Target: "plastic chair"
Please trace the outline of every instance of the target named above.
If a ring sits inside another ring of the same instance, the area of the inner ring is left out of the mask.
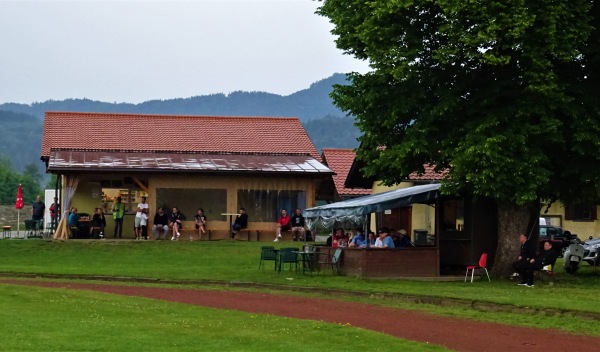
[[[275,265],[275,270],[277,267],[277,252],[274,248],[273,246],[265,246],[261,247],[261,254],[259,264],[259,269],[264,266],[264,261],[274,261]]]
[[[334,253],[331,257],[328,253],[320,253],[320,254],[325,256],[325,259],[318,262],[318,266],[320,270],[321,265],[331,265],[332,270],[333,274],[338,274],[339,276],[339,268],[338,264],[340,260],[342,252],[342,248],[337,248]]]
[[[297,272],[298,270],[298,264],[299,262],[297,253],[293,253],[298,251],[299,248],[289,247],[279,249],[279,259],[278,263],[279,267],[279,271],[285,268],[285,264],[288,263],[289,265],[289,270],[291,271],[292,266],[295,266]]]
[[[466,270],[465,279],[464,281],[466,282],[469,271],[470,269],[471,271],[471,284],[473,281],[474,271],[478,269],[482,269],[485,270],[487,276],[489,281],[491,282],[486,266],[487,260],[487,253],[483,253],[480,258],[479,263],[478,265],[473,265],[467,266]]]

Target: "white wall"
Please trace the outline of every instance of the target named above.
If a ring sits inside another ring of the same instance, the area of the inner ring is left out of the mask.
[[[49,210],[50,206],[53,204],[55,195],[55,190],[53,189],[46,189],[45,192],[44,202],[45,206],[44,219],[44,228],[46,228],[48,223],[51,221]]]

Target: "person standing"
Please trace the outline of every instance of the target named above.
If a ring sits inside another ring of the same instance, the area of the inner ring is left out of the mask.
[[[519,234],[520,252],[517,261],[513,263],[513,267],[514,271],[518,273],[521,279],[520,283],[517,285],[526,286],[527,284],[524,272],[527,268],[531,259],[535,258],[535,250],[533,246],[529,242],[524,234]]]
[[[54,231],[57,227],[58,223],[60,220],[60,205],[57,197],[54,197],[54,201],[51,205],[49,209],[51,220],[51,227]]]
[[[277,221],[276,226],[276,236],[273,242],[277,242],[282,238],[281,233],[282,231],[286,231],[290,230],[290,223],[291,219],[286,210],[282,208],[281,213],[281,214]]]
[[[291,220],[292,232],[294,240],[295,241],[300,240],[304,240],[305,232],[304,225],[305,227],[305,219],[302,214],[300,209],[298,207],[293,215],[292,214]]]
[[[141,197],[141,202],[137,206],[137,210],[135,218],[134,226],[135,238],[137,240],[141,240],[143,235],[142,223],[147,219],[147,214],[149,206],[146,202],[146,197]]]
[[[241,207],[232,227],[232,231],[231,238],[233,240],[236,232],[242,229],[247,228],[248,220],[248,216],[245,211],[245,208]]]
[[[32,218],[35,222],[36,230],[40,230],[43,229],[43,221],[44,217],[45,205],[42,201],[40,196],[38,195],[36,198],[36,203],[35,201],[32,205]]]
[[[206,233],[205,229],[206,221],[206,216],[205,216],[202,208],[198,208],[196,216],[195,214],[195,226],[198,232],[199,238],[200,241],[201,239],[202,234]],[[192,240],[192,236],[190,234],[190,240]]]
[[[169,217],[169,226],[171,227],[172,231],[172,236],[171,240],[178,240],[180,236],[180,232],[179,232],[182,227],[183,216],[182,216],[177,207],[174,207]]]
[[[154,235],[155,240],[157,240],[161,239],[161,238],[158,232],[158,229],[162,229],[164,238],[162,238],[166,240],[169,228],[168,224],[169,222],[168,215],[163,211],[165,210],[161,207],[160,207],[154,217],[152,230]]]
[[[113,217],[115,225],[114,233],[113,237],[115,238],[118,236],[120,239],[122,236],[123,221],[124,211],[124,206],[121,201],[122,201],[122,197],[117,197],[117,200],[112,209]]]

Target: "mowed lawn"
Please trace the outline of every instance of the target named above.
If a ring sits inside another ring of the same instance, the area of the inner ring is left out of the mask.
[[[447,349],[436,346],[403,340],[379,333],[339,324],[331,324],[266,315],[214,309],[149,299],[106,294],[88,291],[43,288],[9,285],[0,285],[0,327],[2,338],[0,350],[7,351],[213,351],[382,351],[442,351]]]
[[[555,313],[565,310],[600,313],[597,296],[600,289],[600,276],[586,263],[576,275],[567,274],[558,266],[556,281],[553,286],[537,283],[535,288],[516,287],[516,282],[506,280],[478,281],[473,283],[455,282],[428,282],[404,280],[370,280],[332,275],[330,271],[317,275],[305,275],[291,271],[275,273],[272,262],[267,262],[265,268],[258,270],[260,247],[269,243],[217,241],[208,242],[170,241],[88,241],[2,240],[0,244],[0,272],[9,273],[64,274],[98,275],[153,278],[165,280],[205,280],[226,283],[239,282],[349,290],[366,293],[364,296],[340,297],[336,299],[354,300],[428,311],[434,314],[440,314],[519,325],[553,328],[573,332],[600,336],[600,328],[590,318],[570,313],[557,317]],[[372,300],[371,296],[384,293],[463,299],[473,301],[514,306],[513,312],[488,312],[484,314],[475,309],[442,305],[411,304],[404,300]],[[276,248],[291,246],[301,247],[297,242],[275,243]],[[310,290],[284,293],[322,296]],[[533,314],[527,308],[538,308]],[[522,313],[518,307],[524,307]]]

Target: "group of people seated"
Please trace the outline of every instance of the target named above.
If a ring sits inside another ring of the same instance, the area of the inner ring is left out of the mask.
[[[361,229],[358,228],[353,231],[349,231],[345,232],[343,228],[339,228],[335,230],[333,235],[328,238],[327,245],[334,248],[338,247],[361,248],[394,248],[413,247],[410,237],[404,229],[397,231],[394,229],[388,229],[387,227],[383,227],[378,232],[377,236],[372,230],[365,236]]]
[[[70,211],[67,220],[68,225],[71,231],[71,236],[74,238],[79,238],[83,235],[81,232],[82,230],[89,231],[89,237],[95,239],[96,235],[100,238],[104,238],[104,231],[106,224],[105,216],[102,208],[98,208],[98,207],[94,209],[94,214],[88,226],[82,226],[81,222],[82,218],[82,215],[85,220],[89,220],[89,216],[87,214],[79,214],[77,208],[73,207]]]
[[[532,245],[524,234],[519,235],[520,250],[518,258],[513,264],[513,270],[520,278],[519,286],[534,287],[534,272],[543,270],[547,267],[551,271],[553,270],[551,266],[555,264],[558,254],[553,248],[551,241],[543,241],[543,249],[540,253],[536,255],[536,248]]]
[[[306,235],[305,226],[305,219],[302,213],[300,208],[297,208],[294,214],[290,217],[285,209],[281,209],[281,214],[276,223],[276,232],[274,242],[279,242],[282,238],[282,231],[291,231],[293,236],[294,241],[304,240]]]
[[[177,207],[173,207],[171,214],[166,213],[164,208],[160,207],[154,217],[152,230],[155,240],[166,240],[170,233],[171,240],[178,240],[181,235],[180,231],[182,230],[183,226],[184,217]],[[198,208],[194,217],[195,227],[200,240],[206,232],[206,225],[207,219],[202,208]],[[190,240],[194,239],[190,234]],[[162,234],[158,233],[162,230]]]

